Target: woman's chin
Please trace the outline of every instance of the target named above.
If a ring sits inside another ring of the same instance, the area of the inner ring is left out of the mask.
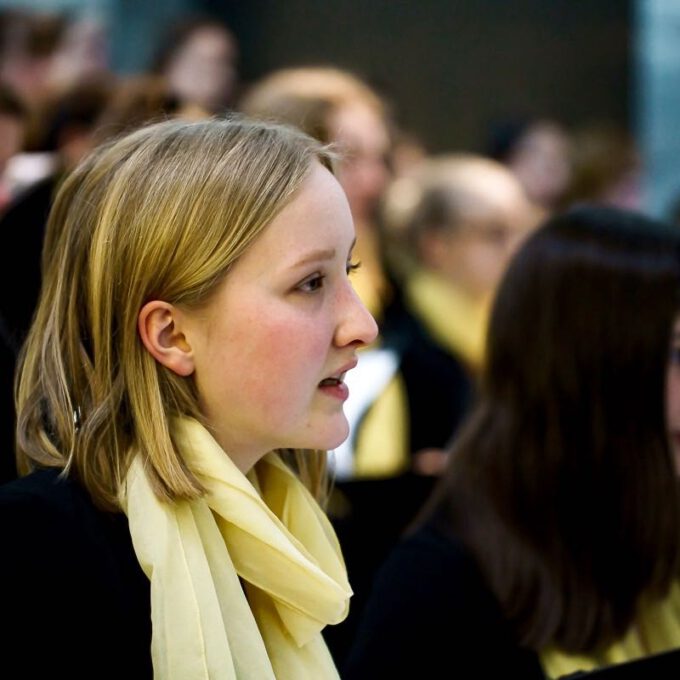
[[[340,446],[346,440],[349,435],[349,424],[343,415],[342,421],[338,422],[334,427],[329,429],[323,436],[319,438],[319,445],[311,448],[323,450],[332,450]]]

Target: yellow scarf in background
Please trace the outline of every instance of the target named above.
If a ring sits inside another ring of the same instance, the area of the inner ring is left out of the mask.
[[[173,433],[183,458],[208,491],[201,500],[161,503],[150,488],[140,457],[135,459],[128,473],[123,501],[136,554],[151,583],[153,677],[162,680],[320,680],[339,677],[321,634],[324,626],[341,622],[347,615],[351,592],[337,538],[324,512],[292,471],[272,452],[260,461],[246,478],[205,428],[194,419],[177,419]]]
[[[543,668],[549,678],[556,678],[579,671],[589,671],[599,668],[636,659],[680,647],[680,585],[676,582],[672,587],[669,594],[664,600],[645,605],[638,620],[625,636],[598,655],[579,655],[566,653],[554,648],[547,649],[540,655]]]
[[[381,262],[380,245],[375,226],[368,224],[361,225],[357,223],[357,241],[353,253],[353,260],[360,262],[360,267],[351,274],[351,284],[364,305],[374,317],[379,324],[382,320],[384,308],[390,296],[390,287],[385,276]]]
[[[409,306],[425,326],[434,339],[448,351],[463,360],[476,374],[483,365],[486,335],[490,305],[490,299],[476,301],[439,276],[421,269],[410,275],[406,285],[406,295]]]

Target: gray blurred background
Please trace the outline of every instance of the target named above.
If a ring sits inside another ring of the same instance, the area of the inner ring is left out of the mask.
[[[392,103],[398,121],[434,152],[459,149],[482,150],[490,123],[508,115],[533,114],[556,117],[571,125],[601,120],[619,122],[634,133],[643,155],[645,202],[648,211],[662,216],[680,190],[680,138],[674,133],[680,122],[680,3],[674,0],[515,0],[511,3],[501,0],[254,0],[243,1],[211,0],[0,0],[0,6],[46,9],[66,9],[100,19],[109,31],[112,66],[120,73],[134,73],[146,69],[160,34],[169,22],[185,14],[201,12],[221,18],[230,25],[240,44],[240,74],[242,87],[276,67],[304,64],[333,64],[353,70],[370,82]]]

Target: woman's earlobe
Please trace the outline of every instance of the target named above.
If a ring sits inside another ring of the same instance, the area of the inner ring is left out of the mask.
[[[158,300],[154,300],[145,304],[140,311],[138,317],[138,329],[142,342],[151,355],[160,363],[180,376],[187,376],[192,374],[195,368],[192,349],[181,329],[176,308],[169,303]]]

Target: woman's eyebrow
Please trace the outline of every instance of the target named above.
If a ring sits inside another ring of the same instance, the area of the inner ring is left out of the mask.
[[[331,248],[332,249],[322,249],[311,251],[305,255],[292,266],[295,268],[308,264],[310,263],[334,259],[336,256],[336,250]]]

